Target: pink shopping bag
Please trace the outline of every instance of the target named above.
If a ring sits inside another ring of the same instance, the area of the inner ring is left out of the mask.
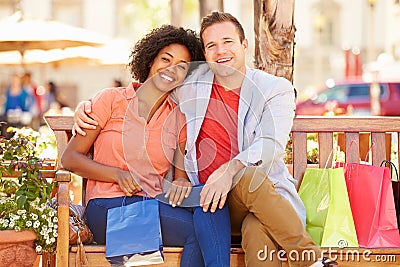
[[[355,225],[359,246],[366,248],[400,247],[400,235],[398,229],[395,205],[392,188],[391,177],[389,168],[376,166],[360,163],[346,163],[338,162],[335,167],[344,167],[346,183],[351,208]]]

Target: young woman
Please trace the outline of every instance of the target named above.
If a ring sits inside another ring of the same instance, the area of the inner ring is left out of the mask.
[[[185,118],[169,97],[170,91],[182,84],[183,80],[192,69],[188,62],[204,60],[199,39],[193,31],[168,25],[155,29],[136,44],[132,52],[130,66],[132,77],[141,83],[132,83],[126,88],[110,88],[102,90],[92,100],[92,111],[90,115],[98,122],[96,129],[86,131],[86,136],[77,135],[71,139],[61,159],[64,167],[88,179],[86,195],[87,199],[86,217],[88,225],[92,230],[96,243],[105,244],[107,210],[121,205],[122,199],[126,196],[126,204],[142,201],[144,193],[151,197],[163,192],[163,179],[173,162],[174,170],[174,179],[169,192],[171,202],[179,204],[183,198],[189,196],[191,186],[183,167],[183,155],[186,139]],[[205,229],[207,224],[195,223],[193,210],[176,207],[159,202],[163,246],[184,246],[180,266],[204,266],[204,262],[209,266],[229,266],[229,244],[223,246],[223,256],[217,251],[209,249],[208,238],[200,235],[216,235]],[[229,226],[224,232],[225,240],[230,240],[230,232],[229,215],[227,211],[216,216],[208,214],[201,219],[216,224],[222,218],[221,225]],[[94,143],[93,161],[85,155]],[[200,247],[198,240],[202,240]]]

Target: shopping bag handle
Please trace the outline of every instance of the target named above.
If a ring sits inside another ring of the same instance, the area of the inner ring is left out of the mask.
[[[123,216],[123,206],[125,206],[126,198],[128,196],[124,196],[122,202],[122,204],[120,208],[120,218],[124,217]]]
[[[340,152],[340,148],[338,146],[333,148],[332,148],[325,162],[324,168],[322,169],[327,169],[328,163],[331,163],[332,168],[337,161],[337,156]]]
[[[330,152],[327,159],[325,163],[324,169],[327,169],[328,163],[331,162],[331,166],[333,166],[335,159],[336,154],[336,150],[334,147]]]
[[[372,155],[374,160],[375,155],[375,151],[377,150],[373,150],[375,147],[375,143],[376,142],[372,141],[371,145],[368,150],[365,156],[364,161],[365,162],[367,162],[367,158],[369,154],[371,151],[371,150],[373,151]],[[349,149],[350,149],[353,143],[356,143],[357,141],[358,140],[354,139],[350,142]],[[361,161],[361,157],[358,150],[358,156],[360,163]]]
[[[125,206],[125,204],[127,196],[124,196],[122,202],[121,206],[120,207],[120,216],[122,219],[123,213],[123,206]],[[143,202],[149,199],[149,197],[146,191],[143,190],[143,193],[144,191],[145,195],[143,195],[143,200],[140,202]],[[143,205],[144,207],[144,203],[142,203]]]
[[[394,163],[388,160],[383,160],[380,165],[382,167],[384,164],[386,167],[386,164],[389,164],[390,168],[389,167],[390,171],[391,177],[392,175],[392,170],[394,169],[396,175],[397,181],[398,183],[399,181],[399,177],[397,169]]]
[[[365,156],[364,161],[367,162],[367,159],[368,155],[372,149],[372,162],[374,162],[376,154],[376,151],[375,143],[376,142],[372,141],[371,145],[368,150]],[[374,148],[375,150],[373,150]]]

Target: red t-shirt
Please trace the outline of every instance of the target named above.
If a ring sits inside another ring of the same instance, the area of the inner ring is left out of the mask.
[[[214,82],[212,89],[210,100],[200,132],[196,142],[197,158],[199,173],[199,179],[201,184],[205,183],[213,172],[224,163],[230,160],[239,153],[237,136],[238,118],[238,108],[240,96],[240,88],[230,90],[226,90],[221,86],[215,83]]]

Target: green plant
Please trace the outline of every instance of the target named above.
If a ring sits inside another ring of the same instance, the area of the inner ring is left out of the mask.
[[[319,161],[319,149],[318,145],[317,136],[316,134],[308,134],[307,137],[307,163],[312,164],[317,164]]]
[[[318,155],[319,155],[317,136],[314,134],[308,134],[307,137],[307,163],[310,164],[314,164],[318,163]],[[287,143],[285,152],[284,157],[284,162],[287,164],[291,164],[293,161],[293,140],[291,135],[290,134],[290,138]]]
[[[44,161],[37,156],[37,145],[36,143],[38,135],[31,129],[16,130],[14,136],[9,139],[4,138],[0,139],[0,223],[0,230],[32,230],[36,232],[38,237],[35,242],[37,252],[46,251],[53,252],[55,249],[57,233],[57,220],[56,213],[50,205],[52,188],[52,183],[47,181],[42,175],[40,171]],[[17,176],[17,179],[13,179],[6,176]]]
[[[319,154],[318,139],[318,135],[314,133],[309,133],[306,138],[307,138],[306,144],[307,148],[307,163],[310,164],[318,164],[319,162]],[[345,161],[345,157],[344,152],[340,150],[340,146],[339,148],[337,142],[337,132],[333,137],[333,148],[334,146],[333,156],[335,161]],[[284,156],[284,162],[287,164],[291,164],[293,161],[293,142],[292,137],[290,134],[290,138],[286,146],[286,148]]]

